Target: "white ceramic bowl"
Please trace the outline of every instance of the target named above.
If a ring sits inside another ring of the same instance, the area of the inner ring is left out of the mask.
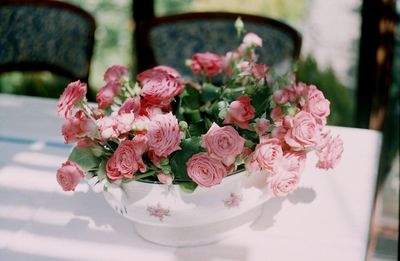
[[[269,198],[262,188],[265,180],[263,175],[246,175],[246,172],[240,172],[227,177],[218,185],[208,188],[199,187],[192,193],[187,193],[181,190],[178,185],[168,185],[139,182],[132,182],[124,184],[119,188],[110,189],[104,193],[105,199],[116,212],[133,221],[137,233],[145,239],[159,244],[173,246],[186,246],[206,244],[221,239],[236,228],[255,220],[260,213],[262,204]]]

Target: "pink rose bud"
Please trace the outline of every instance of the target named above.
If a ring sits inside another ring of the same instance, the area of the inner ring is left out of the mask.
[[[128,79],[129,77],[129,69],[124,66],[119,65],[116,65],[109,67],[106,71],[104,75],[104,81],[108,83],[109,82],[118,82],[122,79]]]
[[[63,163],[61,167],[57,170],[57,174],[56,175],[57,181],[64,191],[74,191],[76,187],[84,176],[84,172],[79,165],[72,161],[68,161],[64,163]]]
[[[270,126],[270,121],[264,118],[258,118],[260,119],[256,119],[256,122],[254,126],[255,130],[257,133],[257,134],[261,136],[267,134]]]
[[[114,100],[115,96],[117,96],[121,89],[121,85],[117,82],[115,81],[111,81],[113,82],[109,82],[103,87],[102,87],[96,95],[96,101],[98,102],[98,106],[100,109],[104,109],[112,105]]]
[[[243,43],[247,46],[249,46],[262,47],[263,43],[262,44],[262,40],[257,34],[250,32],[245,35],[243,39]]]
[[[158,175],[157,173],[157,177],[158,179],[162,184],[171,185],[173,180],[172,176],[168,174],[163,173],[159,173]]]

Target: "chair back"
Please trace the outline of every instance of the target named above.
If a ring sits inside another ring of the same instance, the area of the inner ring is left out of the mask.
[[[290,68],[292,62],[298,58],[301,46],[301,36],[297,31],[288,25],[270,18],[244,14],[219,12],[204,12],[202,13],[188,13],[154,18],[140,22],[137,28],[137,49],[138,67],[139,71],[161,64],[170,66],[176,68],[183,76],[190,77],[191,73],[189,68],[185,64],[185,59],[190,59],[194,53],[208,51],[223,55],[228,51],[236,48],[240,44],[234,24],[236,19],[239,17],[244,21],[246,32],[253,32],[259,35],[263,40],[263,48],[258,48],[257,53],[259,56],[258,62],[267,64],[271,66],[277,71],[287,72]]]
[[[94,42],[95,20],[90,14],[80,8],[70,4],[58,1],[44,0],[2,0],[0,3],[0,73],[8,71],[36,71],[47,70],[74,80],[79,79],[87,83]]]

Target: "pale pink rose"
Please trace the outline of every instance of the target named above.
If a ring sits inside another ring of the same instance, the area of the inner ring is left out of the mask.
[[[267,134],[270,126],[270,121],[268,119],[262,118],[258,118],[255,123],[254,126],[254,128],[257,134],[261,136]]]
[[[275,166],[277,162],[283,155],[282,147],[279,140],[275,138],[265,139],[261,143],[257,145],[252,157],[246,166],[250,168],[249,170],[253,172],[265,172],[272,175],[276,173],[274,173]]]
[[[105,85],[105,86],[100,89],[96,95],[96,101],[98,102],[98,106],[101,110],[102,109],[106,108],[112,105],[114,100],[115,96],[117,96],[121,89],[121,85],[117,82],[113,81],[109,82]]]
[[[243,39],[243,44],[245,44],[247,46],[262,47],[263,43],[262,44],[262,40],[257,34],[250,32],[245,35]]]
[[[120,135],[119,134],[115,126],[115,117],[113,116],[106,116],[97,120],[96,123],[99,129],[101,137],[104,139],[116,138]]]
[[[211,187],[220,183],[224,177],[228,175],[228,173],[224,165],[219,161],[211,157],[206,153],[199,153],[194,155],[188,160],[187,165],[187,172],[190,178],[197,184],[202,187]]]
[[[178,122],[175,116],[171,112],[167,114],[159,114],[154,116],[148,126],[148,132],[147,134],[149,142],[149,149],[155,153],[159,157],[166,157],[176,150],[180,149],[179,145],[181,141],[181,135],[179,127]]]
[[[326,169],[335,168],[339,162],[344,149],[343,148],[343,143],[342,139],[338,136],[334,137],[328,132],[324,132],[326,133],[321,134],[321,140],[316,149],[316,155],[318,156],[319,160],[316,166],[319,168]]]
[[[57,109],[58,113],[60,116],[64,116],[66,118],[70,116],[73,108],[76,103],[80,101],[85,97],[87,90],[87,85],[79,81],[77,81],[69,83],[61,95],[57,104]]]
[[[182,93],[184,86],[178,79],[165,72],[159,72],[151,78],[144,81],[140,94],[148,103],[152,105],[161,107],[165,107],[169,106],[172,101],[173,97],[174,97]]]
[[[270,193],[274,196],[285,196],[296,189],[296,188],[299,183],[299,179],[300,181],[299,175],[289,172],[282,172],[278,174],[270,177],[269,177],[267,181],[267,189],[268,187]]]
[[[231,166],[235,161],[236,157],[242,153],[245,141],[239,134],[232,126],[228,126],[220,127],[214,122],[206,134],[202,136],[202,146],[207,149],[208,153],[213,157],[223,162],[224,166]]]
[[[307,95],[305,107],[305,111],[309,112],[315,118],[317,123],[321,125],[326,125],[326,118],[330,113],[330,102],[326,99],[321,91],[317,89],[315,85],[310,85],[308,89],[308,93]]]
[[[141,100],[139,96],[133,96],[135,97],[131,97],[125,100],[118,111],[118,114],[128,113],[132,113],[136,116],[138,116],[140,112],[141,108]]]
[[[139,169],[142,172],[146,171],[146,167],[142,159],[142,155],[137,153],[136,147],[137,145],[137,141],[132,140],[125,140],[119,145],[112,156],[107,160],[106,167],[106,172],[109,179],[113,181],[119,180],[125,178],[129,179],[133,177]]]
[[[137,78],[137,80],[143,84],[147,81],[161,74],[162,75],[166,74],[165,73],[179,80],[181,76],[180,75],[178,71],[177,71],[173,68],[166,66],[160,65],[144,71],[138,74],[136,78]]]
[[[306,152],[304,151],[285,151],[282,157],[278,160],[276,165],[275,166],[275,173],[289,172],[293,174],[300,175],[303,171],[305,167],[306,159]]]
[[[68,161],[64,163],[63,163],[61,167],[57,170],[57,174],[56,175],[57,181],[64,191],[74,191],[76,187],[84,176],[84,172],[79,165],[72,161]]]
[[[293,128],[289,129],[285,136],[285,142],[294,150],[303,150],[315,147],[318,142],[320,133],[320,128],[313,117],[310,113],[303,111],[298,112],[293,119]]]
[[[125,66],[117,65],[113,65],[107,69],[104,75],[104,81],[108,83],[109,82],[120,82],[121,79],[125,79],[129,78],[129,70]]]
[[[135,117],[133,113],[125,113],[123,114],[106,116],[97,120],[96,123],[99,129],[101,137],[104,139],[117,138],[120,136],[125,134],[133,130],[135,121]]]
[[[173,178],[170,174],[160,173],[158,175],[157,173],[157,178],[162,184],[171,185],[173,180]]]
[[[229,105],[228,112],[225,118],[224,123],[226,124],[230,124],[232,123],[237,125],[242,128],[247,129],[249,129],[249,121],[254,118],[255,114],[255,110],[253,106],[251,105],[250,98],[247,96],[240,96],[237,100],[233,102]]]
[[[71,143],[78,141],[79,138],[81,138],[95,130],[96,126],[92,120],[87,118],[83,112],[82,111],[78,111],[75,115],[74,117],[67,118],[65,119],[61,129],[63,135],[66,143],[68,144]]]
[[[197,53],[192,56],[191,67],[192,71],[197,75],[203,72],[208,76],[210,77],[215,76],[222,72],[223,66],[223,57],[220,56],[216,54],[209,52],[206,52],[202,53]]]

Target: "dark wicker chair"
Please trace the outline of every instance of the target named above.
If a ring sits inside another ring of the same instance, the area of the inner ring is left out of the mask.
[[[219,54],[223,54],[232,49],[236,48],[240,42],[237,36],[234,24],[235,20],[240,16],[244,23],[246,32],[252,32],[256,33],[263,39],[264,47],[257,50],[259,57],[259,62],[268,64],[273,67],[278,71],[284,72],[289,70],[291,63],[297,59],[299,55],[301,46],[301,36],[296,30],[286,24],[270,18],[244,14],[215,12],[207,12],[203,13],[188,13],[162,17],[158,17],[140,22],[137,26],[137,43],[138,70],[141,71],[150,67],[161,64],[171,66],[181,72],[183,76],[189,77],[192,75],[189,68],[185,66],[185,59],[190,59],[193,53],[199,52],[210,51]]]
[[[45,0],[2,0],[0,3],[0,73],[12,71],[48,71],[65,77],[72,80],[81,79],[87,83],[94,42],[95,20],[90,14],[78,7],[64,2]]]

